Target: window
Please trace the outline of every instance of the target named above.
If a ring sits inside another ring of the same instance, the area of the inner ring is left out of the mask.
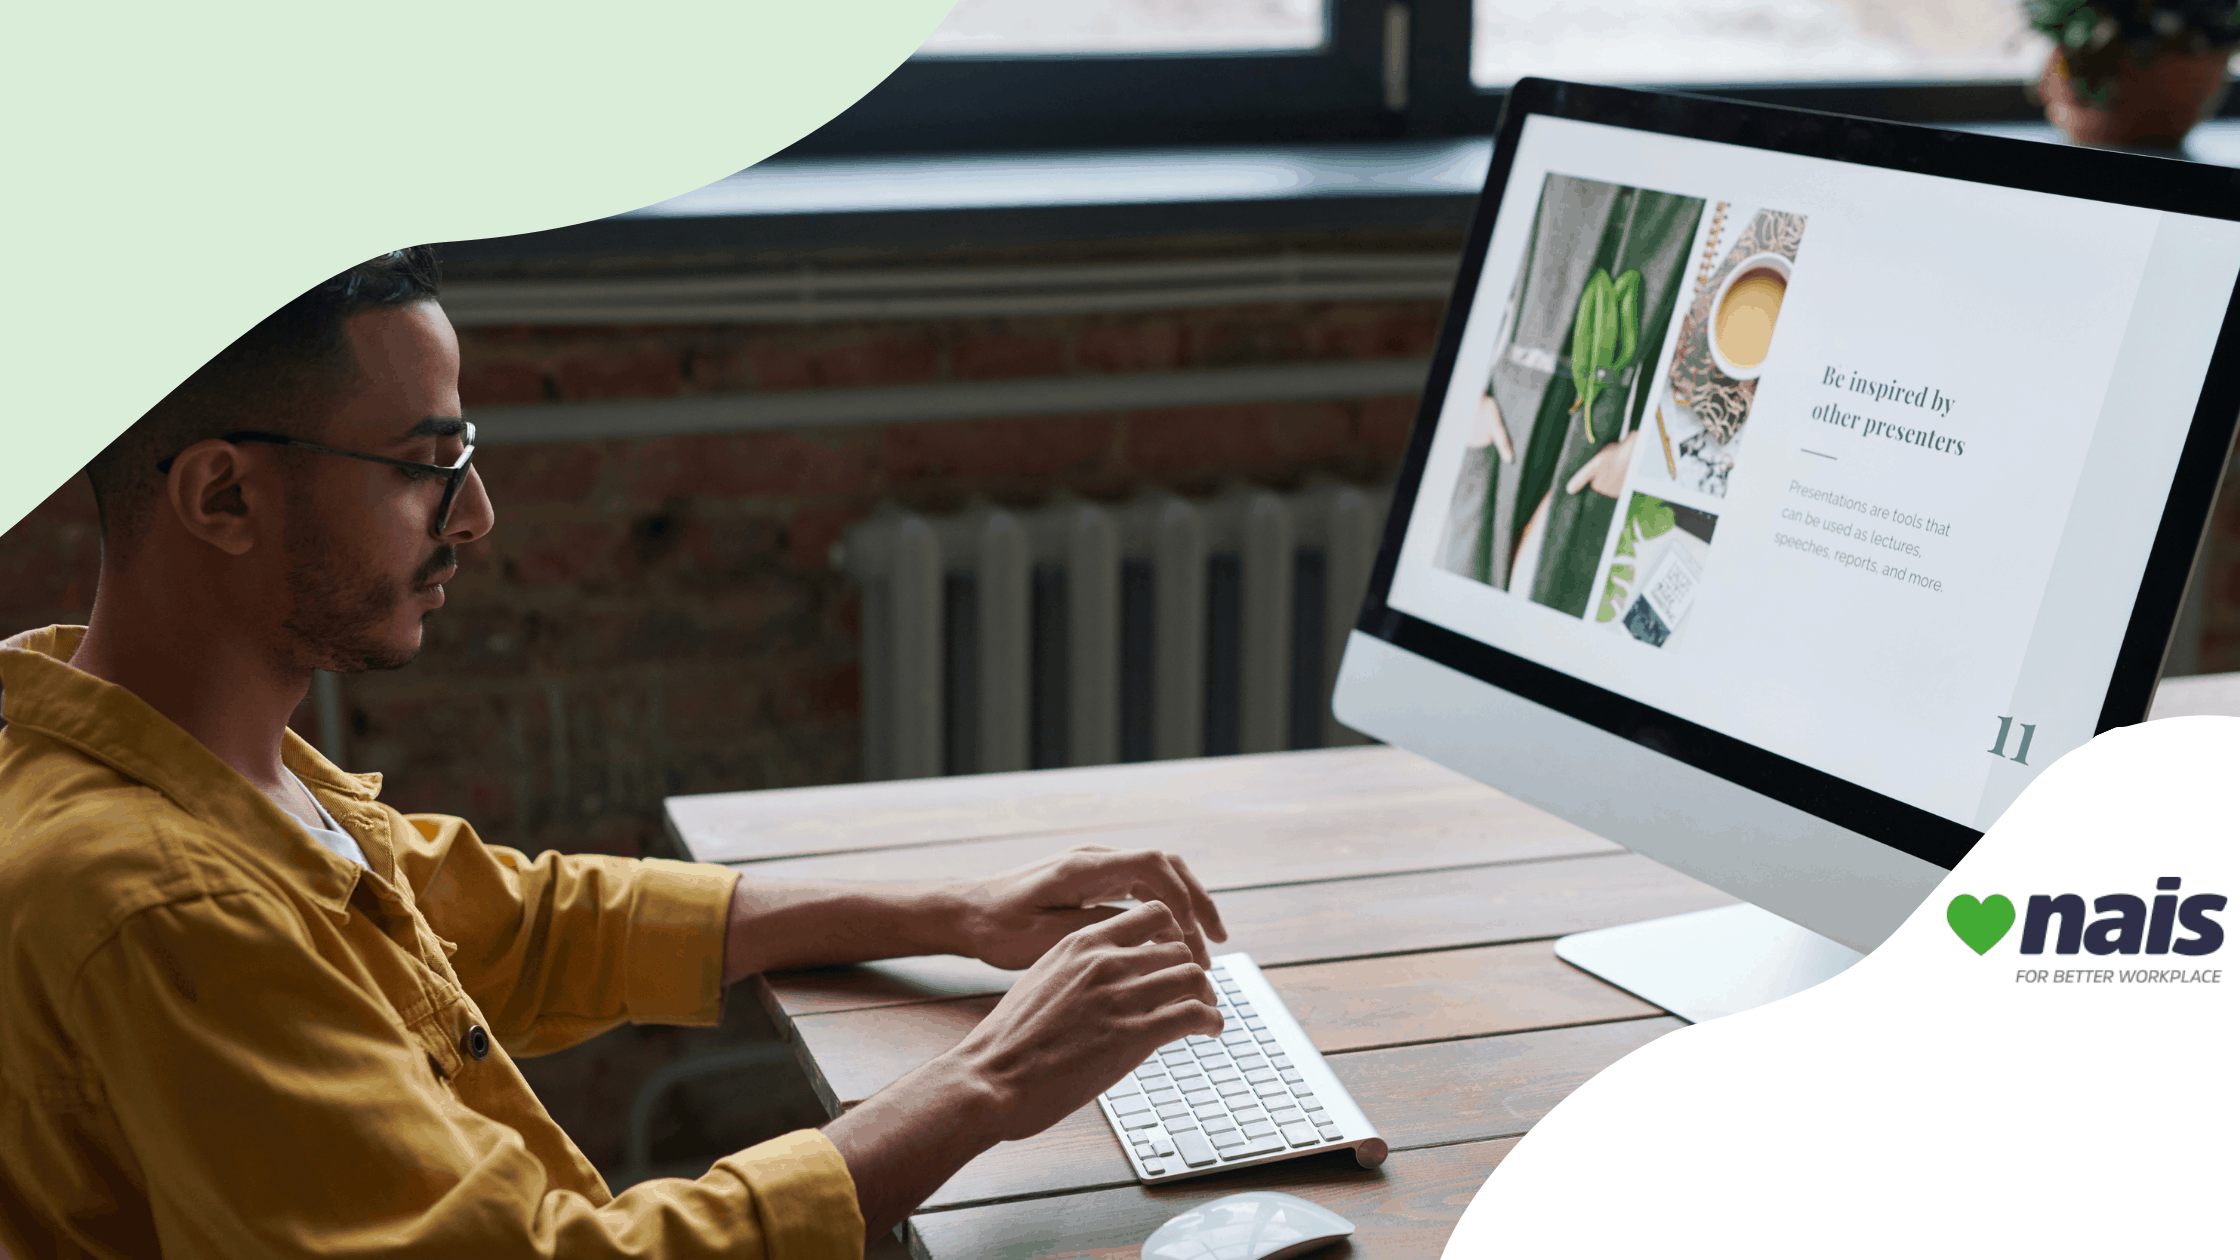
[[[2043,64],[2046,46],[2025,28],[2017,0],[962,0],[921,51],[855,107],[790,152],[798,156],[1296,144],[1484,135],[1498,120],[1505,85],[1527,75],[1705,90],[1750,99],[1913,121],[2029,120],[2043,116],[2022,88]]]
[[[1477,88],[1501,87],[1531,74],[1598,82],[1672,84],[1820,80],[2020,80],[2036,74],[2049,46],[2026,30],[2020,0],[1664,0],[1660,4],[1608,0],[1474,0],[1470,79]]]
[[[1324,42],[1326,15],[1320,0],[962,0],[920,51],[922,56],[993,56],[1041,54],[1203,53],[1213,51],[1304,50],[1318,48]]]

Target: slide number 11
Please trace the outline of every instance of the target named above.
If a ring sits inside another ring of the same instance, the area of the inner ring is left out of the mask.
[[[1999,730],[1993,746],[1988,750],[1992,755],[2006,757],[2005,747],[2012,729],[2017,726],[2011,716],[2001,716],[1999,720]],[[2020,742],[2011,759],[2018,763],[2027,765],[2026,756],[2034,736],[2035,724],[2019,724],[2021,735]]]

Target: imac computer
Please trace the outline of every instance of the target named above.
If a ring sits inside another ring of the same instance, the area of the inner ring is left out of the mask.
[[[1341,721],[1488,783],[1736,896],[1744,905],[1565,938],[1558,953],[1677,1014],[1708,1019],[1816,983],[1885,939],[2045,766],[2100,732],[2144,719],[2240,413],[2240,172],[2218,167],[1667,94],[1526,80],[1510,95],[1363,610],[1345,651],[1333,702]]]

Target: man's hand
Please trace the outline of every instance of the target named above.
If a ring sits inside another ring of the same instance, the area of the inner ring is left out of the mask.
[[[1223,1030],[1213,984],[1187,944],[1179,918],[1162,902],[1150,901],[1060,939],[1004,996],[993,1010],[952,1052],[996,1093],[999,1139],[1014,1140],[1036,1134],[1085,1104],[1151,1055],[1159,1046],[1191,1034],[1214,1036]]]
[[[1502,463],[1514,463],[1516,459],[1514,449],[1497,402],[1489,392],[1480,396],[1465,445],[1474,448],[1492,447]]]
[[[1228,939],[1209,895],[1177,854],[1084,846],[983,880],[931,885],[842,883],[793,883],[741,878],[734,885],[725,938],[723,975],[726,985],[756,972],[930,954],[959,953],[1012,971],[1030,966],[1069,932],[1123,913],[1103,903],[1127,899],[1168,904],[1194,960],[1208,962],[1206,942]]]
[[[848,1163],[870,1237],[892,1226],[968,1161],[997,1142],[1031,1137],[1085,1105],[1164,1044],[1192,1034],[1215,1035],[1223,1028],[1211,982],[1196,961],[1178,917],[1162,902],[1152,901],[1079,929],[1051,946],[961,1043],[829,1124],[825,1131]]]
[[[1606,497],[1616,499],[1622,490],[1639,429],[1616,442],[1603,446],[1581,466],[1567,482],[1565,487],[1566,493],[1575,494],[1589,488]]]
[[[1228,938],[1212,899],[1179,855],[1151,850],[1117,850],[1090,845],[1007,871],[983,881],[953,885],[944,891],[955,904],[957,942],[951,950],[1011,971],[1029,967],[1075,930],[1122,915],[1122,910],[1103,903],[1126,899],[1166,905],[1191,958],[1200,968],[1210,964],[1206,941],[1223,942]]]

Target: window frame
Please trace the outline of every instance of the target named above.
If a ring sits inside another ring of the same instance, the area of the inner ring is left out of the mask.
[[[785,151],[786,157],[815,157],[1302,144],[1490,135],[1496,127],[1508,93],[1477,88],[1470,80],[1471,0],[1330,0],[1328,39],[1320,49],[1247,52],[928,57],[910,60],[841,116]],[[1917,123],[2042,122],[2043,112],[2015,81],[1813,81],[1660,85],[1690,93]],[[1403,108],[1391,109],[1385,63],[1389,8],[1406,11]],[[2219,115],[2240,115],[2240,93],[2233,93]],[[1011,102],[1033,102],[1032,110],[1009,108]]]
[[[1385,108],[1383,0],[1329,0],[1328,30],[1320,49],[1258,52],[914,57],[839,117],[787,150],[785,156],[822,157],[1129,147],[1145,148],[1380,139],[1405,135],[1405,117]],[[1031,110],[1007,108],[1013,102],[1034,102]]]

